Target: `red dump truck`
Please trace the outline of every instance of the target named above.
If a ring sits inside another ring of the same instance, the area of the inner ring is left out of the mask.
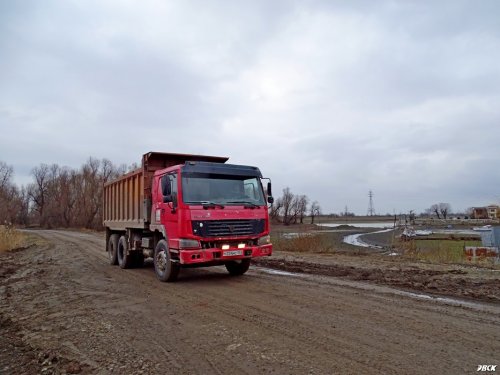
[[[252,258],[272,255],[269,231],[269,220],[267,203],[272,203],[271,182],[262,177],[260,170],[252,166],[224,164],[229,158],[212,156],[150,152],[142,156],[142,167],[104,185],[104,225],[106,229],[106,248],[110,264],[126,268],[143,266],[145,258],[153,258],[155,273],[160,281],[175,281],[181,268],[224,265],[231,275],[243,275],[248,269]],[[265,191],[262,183],[264,179],[269,181]]]

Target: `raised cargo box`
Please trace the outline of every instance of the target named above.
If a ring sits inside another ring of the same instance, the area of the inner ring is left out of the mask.
[[[199,155],[150,152],[143,155],[142,162],[142,167],[105,184],[103,197],[104,201],[103,208],[104,206],[103,220],[104,226],[112,230],[123,230],[127,228],[145,228],[149,225],[151,208],[151,193],[153,176],[155,171],[167,168],[176,165],[183,164],[188,161],[202,161],[224,163],[229,159],[226,157]]]

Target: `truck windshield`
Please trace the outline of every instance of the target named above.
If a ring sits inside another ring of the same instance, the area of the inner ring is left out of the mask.
[[[261,183],[259,179],[255,177],[234,176],[211,174],[202,174],[190,173],[182,177],[182,191],[184,204],[203,204],[242,205],[261,206],[265,204]]]

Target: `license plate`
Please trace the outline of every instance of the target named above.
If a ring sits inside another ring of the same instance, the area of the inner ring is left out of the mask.
[[[243,255],[243,251],[241,250],[235,250],[231,251],[225,251],[223,252],[223,256],[238,256]]]

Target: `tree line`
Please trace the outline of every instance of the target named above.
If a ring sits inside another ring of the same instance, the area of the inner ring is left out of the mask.
[[[13,168],[0,160],[0,224],[9,223],[26,226],[31,225],[39,225],[46,228],[67,228],[74,227],[92,229],[102,229],[102,220],[103,184],[123,174],[137,166],[117,166],[107,159],[100,160],[91,157],[80,168],[74,169],[57,165],[42,164],[32,169],[31,174],[33,181],[26,186],[17,187],[13,182]],[[294,194],[288,187],[283,190],[283,195],[277,198],[269,211],[272,219],[286,225],[304,223],[304,218],[309,217],[312,224],[321,211],[321,207],[317,201],[310,202],[309,198],[305,195]]]
[[[275,221],[281,222],[285,225],[295,224],[299,223],[303,225],[305,216],[309,216],[313,225],[315,218],[321,214],[321,207],[317,201],[310,202],[309,198],[305,195],[293,194],[289,187],[286,187],[283,191],[283,195],[275,200],[270,210],[270,217]]]
[[[104,183],[125,173],[128,169],[124,165],[117,167],[107,159],[100,160],[91,157],[79,169],[74,169],[57,165],[41,164],[30,172],[34,181],[26,186],[17,187],[13,182],[13,168],[5,163],[0,161],[0,224],[7,223],[26,225],[38,224],[43,227],[60,227],[64,228],[77,227],[92,229],[98,229],[102,227],[102,196]]]

